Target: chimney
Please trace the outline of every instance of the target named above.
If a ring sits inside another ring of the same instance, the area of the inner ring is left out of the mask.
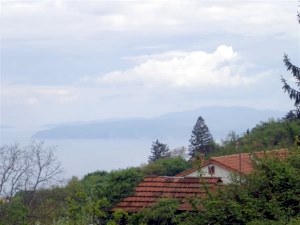
[[[205,159],[204,157],[204,154],[200,153],[202,154],[197,154],[192,157],[191,160],[193,163],[200,163],[198,162],[203,163]]]
[[[204,161],[204,154],[199,154],[199,159],[202,164]]]

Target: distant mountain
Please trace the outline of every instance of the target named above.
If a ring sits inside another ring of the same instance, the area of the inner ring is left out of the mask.
[[[125,138],[151,138],[155,139],[168,138],[178,138],[189,139],[192,129],[195,124],[198,117],[202,116],[209,128],[214,138],[219,140],[225,137],[229,131],[234,131],[239,134],[243,133],[248,129],[252,128],[261,121],[265,121],[271,118],[281,118],[285,114],[284,112],[269,110],[260,110],[244,107],[230,107],[217,106],[213,107],[203,107],[196,110],[170,113],[157,117],[149,119],[122,119],[106,121],[86,122],[71,124],[70,123],[39,131],[33,135],[33,138],[46,139],[81,139],[96,138],[100,139]]]

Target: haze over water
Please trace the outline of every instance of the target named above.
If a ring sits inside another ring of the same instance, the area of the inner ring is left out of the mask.
[[[150,150],[153,140],[149,138],[145,138],[141,139],[49,139],[44,141],[47,146],[56,146],[55,154],[65,170],[65,177],[68,178],[75,176],[81,177],[88,173],[100,170],[107,170],[107,171],[134,166],[138,166],[147,162],[147,158],[150,153]],[[24,145],[28,144],[31,140],[38,141],[42,140],[32,139],[31,136],[36,130],[20,130],[12,128],[0,128],[0,135],[1,145],[17,143]],[[171,149],[180,146],[187,146],[189,140],[177,139],[162,139],[163,142],[168,144]]]

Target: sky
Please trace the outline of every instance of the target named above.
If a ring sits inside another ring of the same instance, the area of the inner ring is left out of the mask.
[[[76,121],[89,121],[113,118],[142,117],[152,117],[166,113],[194,109],[204,106],[244,106],[260,109],[271,109],[287,111],[293,108],[293,104],[282,90],[281,76],[285,77],[292,85],[293,81],[283,64],[283,56],[286,52],[293,62],[299,66],[300,58],[300,27],[296,18],[299,2],[293,0],[139,0],[2,0],[0,12],[1,47],[1,91],[1,118],[0,124],[24,128],[56,123]]]

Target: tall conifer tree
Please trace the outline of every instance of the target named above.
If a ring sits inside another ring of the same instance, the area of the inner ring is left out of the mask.
[[[197,121],[192,131],[192,133],[189,143],[190,141],[189,150],[189,154],[192,158],[199,154],[206,154],[211,151],[213,150],[213,138],[203,118],[200,116],[197,120]]]
[[[167,144],[164,144],[162,143],[158,140],[156,140],[156,141],[152,143],[151,154],[148,158],[148,161],[149,163],[154,162],[159,159],[163,158],[167,158],[170,154],[169,152],[169,148]]]
[[[292,110],[286,115],[285,119],[291,120],[292,119],[300,119],[300,90],[297,90],[293,88],[287,83],[286,79],[282,78],[283,86],[283,90],[288,93],[291,100],[294,100],[294,104],[296,108],[297,109]],[[300,87],[300,68],[293,64],[287,54],[284,54],[284,60],[283,60],[287,69],[287,71],[291,72],[291,73],[296,80],[296,85],[299,89]],[[299,12],[297,16],[298,22],[300,25],[300,14]]]

